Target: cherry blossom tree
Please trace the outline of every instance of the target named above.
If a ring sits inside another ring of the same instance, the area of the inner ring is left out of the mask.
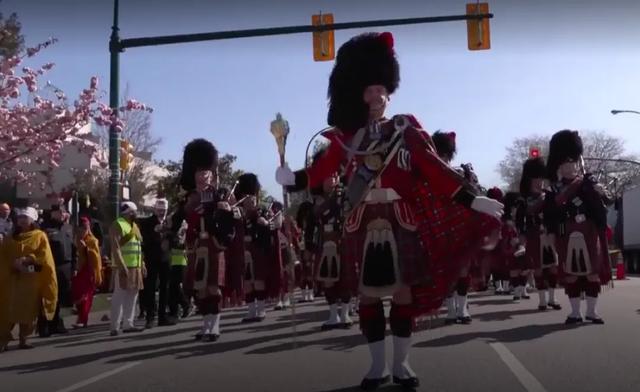
[[[100,101],[104,94],[100,91],[97,77],[92,77],[87,86],[70,105],[63,91],[57,90],[54,98],[44,98],[38,94],[39,81],[48,71],[54,67],[54,63],[46,63],[37,68],[22,66],[24,60],[35,56],[44,49],[55,43],[56,39],[52,38],[34,47],[29,47],[13,55],[0,60],[0,180],[14,179],[44,189],[47,183],[31,184],[35,173],[43,173],[45,179],[51,179],[52,171],[60,165],[62,148],[70,145],[98,160],[102,165],[106,166],[104,151],[100,151],[97,145],[88,141],[79,134],[80,130],[92,121],[99,126],[109,127],[113,125],[119,133],[126,126],[118,115],[105,103]],[[145,104],[129,99],[119,110],[123,113],[133,111],[152,111]]]

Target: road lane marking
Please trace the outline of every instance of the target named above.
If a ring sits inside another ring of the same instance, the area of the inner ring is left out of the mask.
[[[506,346],[498,342],[493,342],[488,344],[496,351],[500,358],[507,366],[526,390],[528,392],[547,392],[543,385],[534,377],[514,355],[510,352]]]
[[[71,392],[79,389],[96,382],[121,372],[129,369],[142,363],[140,362],[135,362],[129,363],[120,367],[103,373],[88,379],[72,385],[66,388],[59,390],[55,392]]]

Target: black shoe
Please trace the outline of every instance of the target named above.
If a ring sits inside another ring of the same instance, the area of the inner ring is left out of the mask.
[[[116,330],[112,330],[111,332],[110,330],[110,336],[115,337],[113,336],[118,336],[119,334],[120,333]]]
[[[446,318],[445,321],[445,325],[452,325],[457,323],[458,319],[457,318],[449,319],[451,318]]]
[[[338,328],[343,329],[349,329],[353,326],[353,322],[346,322],[338,324]]]
[[[321,329],[322,331],[326,331],[335,329],[340,328],[341,324],[342,323],[338,323],[336,324],[322,324]]]
[[[513,299],[513,301],[518,301],[522,298],[518,296],[514,296]]]
[[[173,326],[177,324],[177,321],[172,317],[162,317],[164,318],[160,318],[158,322],[158,326]]]
[[[547,306],[550,306],[552,309],[557,310],[561,310],[562,308],[560,304],[556,303],[551,303]]]
[[[604,320],[602,318],[598,317],[596,318],[587,316],[587,317],[584,318],[588,321],[590,321],[594,324],[602,325],[604,324]]]
[[[201,333],[197,333],[194,337],[196,341],[201,341],[203,338],[204,334]]]
[[[522,295],[521,299],[522,298],[523,299],[527,299],[527,300],[531,298],[529,295]]]
[[[470,316],[464,316],[466,317],[462,317],[458,318],[458,321],[462,324],[466,325],[471,324],[472,320]]]
[[[582,317],[576,317],[578,318],[571,317],[567,317],[566,321],[565,322],[566,325],[571,325],[576,324],[584,322],[583,321]]]
[[[538,305],[538,310],[541,311],[545,311],[547,310],[547,306],[544,306],[540,305],[539,307]]]
[[[203,335],[201,340],[204,342],[216,342],[220,337],[220,335],[218,334],[205,334],[207,335]]]
[[[134,327],[132,328],[128,328],[123,330],[123,333],[138,333],[143,331],[144,329],[142,328]]]
[[[144,328],[147,329],[152,329],[154,325],[154,320],[152,319],[146,321],[145,326]]]
[[[361,383],[360,386],[361,389],[367,391],[372,391],[377,389],[381,386],[388,383],[390,380],[390,375],[389,377],[388,375],[381,378],[372,379],[364,378]]]
[[[419,379],[416,377],[410,377],[406,379],[401,379],[395,376],[393,378],[393,383],[397,385],[399,385],[406,389],[414,389],[419,387],[420,386]]]
[[[274,311],[278,311],[283,310],[286,308],[283,306],[275,306],[274,309]]]

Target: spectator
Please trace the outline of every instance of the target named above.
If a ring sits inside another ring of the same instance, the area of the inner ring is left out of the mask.
[[[0,253],[0,352],[7,350],[11,331],[15,324],[19,324],[19,349],[26,349],[33,348],[27,342],[27,338],[33,333],[34,323],[41,313],[47,321],[53,319],[57,306],[57,284],[55,264],[46,234],[36,228],[35,223],[38,219],[38,213],[33,207],[17,210],[17,220],[16,231],[4,241]]]
[[[88,319],[96,289],[102,284],[103,277],[102,272],[102,263],[98,241],[93,234],[90,227],[91,226],[90,219],[82,216],[75,242],[78,256],[77,271],[74,277],[72,287],[72,298],[78,312],[77,322],[73,326],[74,328],[87,327],[88,323]]]

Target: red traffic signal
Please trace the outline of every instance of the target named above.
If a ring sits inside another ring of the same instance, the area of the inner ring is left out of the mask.
[[[534,147],[533,146],[530,150],[529,154],[530,158],[538,158],[542,155],[540,155],[540,151],[538,148]]]

